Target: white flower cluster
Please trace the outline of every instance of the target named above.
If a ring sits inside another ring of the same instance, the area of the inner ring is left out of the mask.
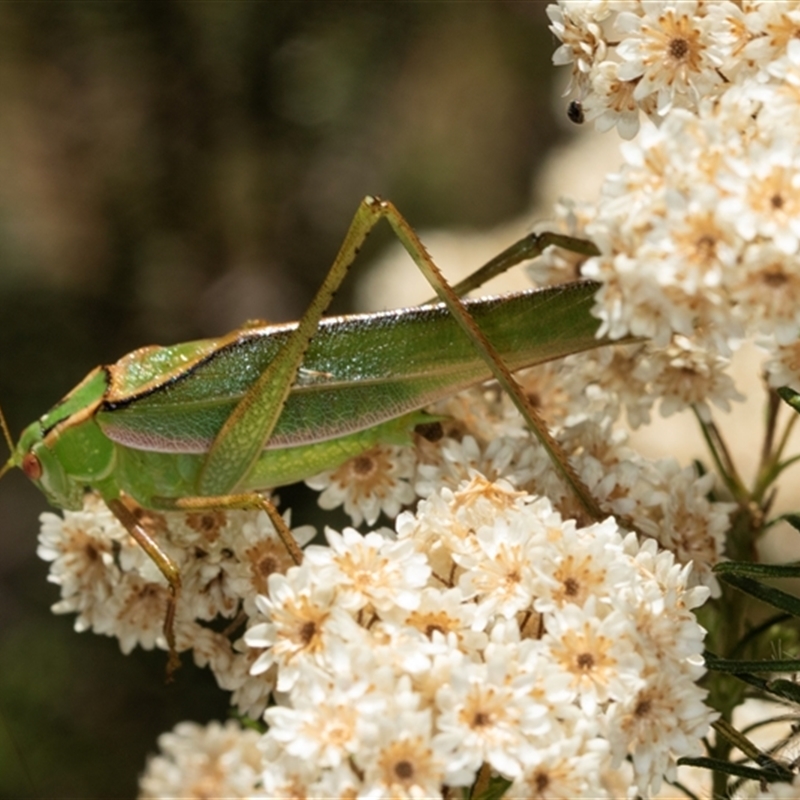
[[[419,435],[411,447],[379,446],[313,482],[337,487],[334,497],[358,521],[408,505],[407,492],[426,498],[413,516],[406,511],[397,519],[397,533],[328,532],[328,547],[306,546],[303,565],[295,569],[265,514],[237,511],[184,514],[137,511],[180,568],[183,584],[175,625],[178,649],[210,668],[241,713],[257,718],[272,701],[260,789],[276,797],[300,785],[308,796],[380,795],[429,796],[439,785],[469,786],[480,771],[504,777],[526,796],[545,784],[570,796],[618,796],[634,785],[644,794],[673,769],[676,757],[694,753],[712,715],[694,681],[702,674],[701,631],[690,610],[719,589],[709,568],[719,560],[731,505],[707,500],[713,479],[669,461],[647,462],[607,427],[608,403],[598,396],[593,403],[570,382],[574,364],[545,366],[520,377],[526,392],[551,416],[580,475],[609,511],[634,518],[637,528],[653,538],[641,547],[631,533],[625,538],[612,520],[584,528],[575,527],[576,504],[502,392],[477,388],[447,400],[434,411],[445,419],[445,436],[435,443]],[[84,511],[43,515],[39,555],[52,563],[50,579],[62,588],[55,611],[77,613],[76,628],[117,636],[122,648],[166,646],[161,630],[169,596],[165,579],[98,498],[89,495]],[[164,795],[185,793],[195,770],[165,769],[163,759],[180,759],[170,750],[146,772],[147,780],[162,781]],[[203,751],[206,733],[199,731],[194,746],[179,734],[174,741]],[[300,544],[309,542],[313,529],[295,529]],[[220,631],[219,619],[235,620],[228,635]],[[623,759],[632,759],[635,775],[625,775]],[[671,550],[659,554],[656,538]]]
[[[605,282],[598,295],[596,311],[603,321],[602,331],[616,338],[629,333],[651,339],[655,345],[666,347],[675,336],[692,337],[693,346],[708,353],[726,355],[742,336],[762,334],[785,346],[796,341],[800,332],[800,273],[797,254],[800,248],[800,127],[800,98],[788,83],[763,83],[754,79],[728,91],[717,103],[703,103],[697,115],[674,110],[659,129],[648,128],[636,143],[624,149],[626,161],[620,173],[607,179],[595,218],[585,229],[602,252],[582,265],[582,275]],[[782,65],[800,82],[800,42],[794,41]]]
[[[692,582],[707,586],[716,597],[720,588],[711,568],[723,558],[725,536],[735,504],[708,499],[716,480],[710,473],[700,477],[694,467],[681,468],[675,459],[648,460],[629,446],[625,432],[611,429],[621,392],[633,392],[631,380],[619,375],[619,391],[609,388],[616,374],[614,364],[630,373],[630,363],[624,356],[605,354],[574,357],[518,375],[525,392],[534,397],[581,479],[607,512],[632,521],[634,527],[673,553],[681,564],[693,564]],[[446,418],[444,437],[433,445],[419,436],[413,446],[380,445],[338,468],[306,482],[315,489],[324,489],[321,499],[327,509],[341,504],[357,526],[364,519],[373,524],[382,509],[389,517],[408,502],[408,493],[424,498],[445,488],[454,489],[476,470],[491,480],[502,479],[531,494],[548,498],[564,518],[580,518],[582,511],[571,491],[555,472],[546,451],[533,439],[519,413],[505,394],[477,387],[436,405],[432,411]],[[604,390],[595,392],[587,383],[596,378],[599,360],[603,358]]]
[[[139,510],[146,518],[142,520],[180,570],[182,587],[174,624],[178,652],[191,651],[198,666],[209,666],[221,688],[234,692],[232,701],[244,713],[261,714],[273,687],[264,680],[253,680],[248,672],[256,654],[233,648],[230,637],[209,627],[208,622],[256,613],[255,597],[267,591],[267,579],[273,571],[286,571],[293,562],[265,514],[240,511],[162,514]],[[60,586],[61,598],[53,607],[54,613],[76,613],[75,629],[116,637],[124,654],[137,647],[166,649],[163,627],[170,593],[165,577],[96,495],[87,494],[82,512],[42,513],[38,555],[51,563],[49,581]],[[307,543],[316,532],[309,525],[292,531],[299,544]]]
[[[414,516],[405,511],[397,520],[396,531],[328,533],[328,547],[306,546],[303,565],[295,569],[265,514],[236,511],[196,514],[136,512],[181,569],[182,585],[175,626],[178,649],[209,668],[241,713],[257,718],[271,702],[262,766],[250,793],[238,794],[245,756],[217,756],[221,741],[236,750],[234,734],[189,727],[176,731],[149,766],[142,783],[144,796],[189,796],[204,762],[224,784],[225,762],[233,765],[230,796],[438,796],[442,786],[469,786],[482,775],[509,780],[517,796],[620,797],[633,786],[644,795],[673,770],[677,757],[695,753],[712,717],[695,682],[702,674],[702,631],[690,610],[719,588],[710,569],[720,558],[731,505],[707,500],[714,479],[668,461],[649,462],[627,446],[623,435],[610,432],[606,399],[591,401],[569,381],[582,379],[574,364],[547,365],[520,377],[526,390],[555,422],[577,471],[609,511],[631,517],[639,530],[653,537],[641,547],[633,534],[623,535],[612,520],[580,529],[569,519],[579,512],[575,501],[502,393],[477,387],[438,406],[447,434],[435,443],[419,435],[411,447],[379,446],[312,482],[319,488],[332,487],[326,505],[343,504],[357,522],[396,512],[411,497],[424,497]],[[77,614],[76,628],[117,636],[125,653],[135,646],[166,648],[161,629],[169,596],[165,579],[98,498],[89,495],[84,511],[44,515],[39,550],[63,596],[53,610]],[[313,529],[295,529],[300,544],[309,542]],[[233,620],[225,634],[218,620]],[[656,539],[672,551],[658,552]]]
[[[185,798],[250,798],[258,795],[254,792],[262,765],[262,755],[259,746],[261,736],[256,731],[243,728],[231,719],[224,726],[214,721],[205,726],[189,722],[179,723],[173,731],[160,735],[158,742],[162,754],[149,759],[146,770],[140,780],[140,800],[162,800],[166,797]]]
[[[594,120],[597,130],[606,131],[616,126],[622,138],[631,139],[639,131],[640,111],[658,125],[674,107],[696,112],[703,97],[717,97],[729,90],[730,86],[782,57],[800,25],[800,6],[791,0],[572,0],[560,0],[547,8],[552,30],[562,43],[553,56],[555,65],[572,65],[572,91],[578,95],[585,121]]]
[[[163,756],[152,759],[142,780],[143,796],[187,796],[198,779],[195,768],[165,768],[165,763],[209,761],[218,785],[231,778],[225,797],[444,797],[451,788],[471,786],[479,776],[510,782],[509,797],[615,797],[634,785],[643,796],[658,788],[663,775],[672,776],[676,757],[696,753],[713,717],[695,681],[705,672],[701,655],[703,632],[690,610],[706,600],[708,589],[687,587],[688,570],[649,540],[642,545],[633,534],[623,535],[611,519],[582,529],[562,519],[547,502],[475,474],[455,491],[443,489],[421,503],[416,514],[404,512],[392,531],[327,533],[329,547],[308,546],[303,565],[272,574],[244,639],[257,655],[252,672],[276,692],[276,703],[265,711],[268,730],[261,740],[260,782],[246,756],[219,757],[221,730],[181,727],[162,741]],[[252,747],[252,731],[245,731],[247,749]]]
[[[615,338],[630,334],[650,340],[623,377],[610,387],[627,407],[632,424],[648,421],[650,405],[660,397],[663,414],[692,406],[708,421],[711,403],[727,411],[730,401],[741,398],[725,371],[730,354],[744,338],[754,339],[770,353],[766,368],[771,386],[800,384],[800,40],[800,4],[793,2],[567,2],[549,8],[563,42],[556,61],[570,51],[588,101],[596,90],[592,76],[612,50],[631,84],[630,92],[641,103],[651,102],[659,127],[647,125],[635,142],[625,146],[622,171],[606,180],[600,200],[593,206],[564,203],[559,210],[560,228],[589,237],[601,252],[578,266],[581,276],[602,281],[594,312],[602,321],[602,332]],[[552,252],[538,269],[537,276],[556,284],[575,276],[575,264]],[[697,47],[696,61],[687,54],[683,72],[672,75],[668,51],[680,49],[677,42],[684,42],[688,54]],[[638,72],[645,52],[651,52],[662,84],[657,90]],[[613,46],[603,30],[625,31],[625,36]],[[598,381],[615,380],[614,370],[597,369]],[[666,49],[658,55],[652,49],[659,40]]]
[[[731,505],[707,500],[712,481],[672,461],[648,462],[602,425],[602,413],[577,415],[566,396],[569,372],[550,365],[522,377],[524,386],[559,423],[563,440],[581,476],[609,510],[635,518],[638,529],[655,538],[640,546],[632,533],[625,538],[612,520],[580,529],[571,520],[577,505],[502,393],[478,388],[444,402],[436,411],[448,417],[446,436],[435,443],[418,435],[413,447],[381,446],[313,482],[320,488],[340,481],[334,499],[359,520],[408,505],[408,492],[428,499],[397,519],[397,531],[327,533],[328,547],[306,546],[303,565],[295,569],[265,514],[237,511],[184,514],[136,511],[182,571],[182,588],[175,624],[177,647],[211,670],[241,713],[257,718],[272,701],[258,791],[289,797],[301,785],[308,796],[435,796],[439,786],[470,786],[479,772],[504,777],[525,797],[544,784],[569,796],[618,796],[634,785],[644,794],[672,770],[677,757],[695,752],[712,716],[694,682],[702,673],[702,632],[690,610],[719,589],[709,568],[719,560]],[[42,515],[39,555],[51,563],[50,580],[62,588],[56,612],[77,614],[75,627],[118,637],[122,649],[167,647],[161,632],[169,595],[164,577],[97,497],[88,494],[84,511]],[[219,749],[218,733],[182,727],[147,770],[142,789],[161,784],[163,795],[187,794],[199,766],[179,767],[182,749]],[[306,526],[292,533],[304,545],[315,532]],[[632,759],[635,775],[625,777],[625,758]],[[672,550],[658,553],[656,538]],[[219,758],[204,757],[219,772]],[[220,618],[233,621],[223,633]]]

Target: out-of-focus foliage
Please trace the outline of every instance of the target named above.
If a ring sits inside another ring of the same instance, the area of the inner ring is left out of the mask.
[[[135,347],[223,332],[248,318],[295,319],[328,267],[360,198],[369,193],[390,197],[414,225],[491,225],[522,211],[529,203],[532,179],[558,129],[549,113],[552,42],[541,7],[534,3],[147,2],[0,3],[0,401],[15,434],[73,387],[93,365],[114,360]],[[186,668],[174,688],[163,687],[163,654],[124,658],[112,642],[72,634],[71,619],[49,615],[57,592],[45,583],[46,566],[33,557],[41,499],[19,474],[10,474],[0,487],[0,796],[131,797],[137,773],[157,735],[178,720],[225,716],[225,699],[213,691],[208,675]],[[28,783],[20,755],[34,778]],[[336,308],[347,309],[347,291]]]

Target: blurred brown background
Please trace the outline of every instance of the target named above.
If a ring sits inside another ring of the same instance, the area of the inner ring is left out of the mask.
[[[414,225],[490,227],[525,211],[537,171],[564,126],[551,115],[553,37],[547,31],[544,2],[147,2],[0,3],[0,401],[14,435],[72,388],[89,369],[145,344],[177,341],[224,332],[248,318],[289,319],[297,317],[330,264],[359,200],[368,193],[390,197]],[[0,797],[131,797],[136,793],[136,777],[158,735],[183,719],[224,718],[229,706],[209,675],[186,666],[173,687],[163,685],[164,653],[121,655],[114,640],[72,632],[73,617],[50,614],[58,589],[46,582],[47,565],[35,558],[37,517],[46,504],[18,472],[0,483]],[[300,523],[314,514],[300,495],[285,493]],[[390,239],[384,231],[370,242],[362,268]],[[336,311],[348,310],[350,283],[337,299]]]

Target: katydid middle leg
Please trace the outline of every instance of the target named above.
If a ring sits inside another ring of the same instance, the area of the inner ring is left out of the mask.
[[[165,510],[173,510],[197,512],[201,511],[238,509],[243,510],[262,510],[266,513],[273,525],[278,536],[295,564],[299,565],[302,561],[302,552],[288,527],[272,501],[258,492],[244,492],[214,497],[196,497],[171,499],[157,499],[160,507]]]
[[[594,243],[589,240],[550,231],[545,231],[540,233],[531,233],[511,245],[463,280],[452,286],[453,292],[460,297],[479,287],[524,261],[539,257],[550,246],[556,246],[579,255],[590,256],[599,255],[599,251]],[[428,302],[435,302],[438,296]]]

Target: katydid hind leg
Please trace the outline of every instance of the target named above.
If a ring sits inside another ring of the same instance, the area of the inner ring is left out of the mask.
[[[405,248],[491,369],[500,384],[509,394],[590,516],[598,519],[600,511],[591,493],[572,468],[565,454],[499,356],[440,272],[411,227],[391,203],[367,197],[359,206],[333,265],[292,336],[281,351],[245,394],[215,437],[200,474],[197,497],[220,500],[237,495],[237,488],[251,470],[273,431],[321,318],[371,230],[382,218],[386,219]],[[537,253],[561,235],[553,234],[519,243],[490,262],[491,269],[507,268],[512,264]],[[561,243],[577,248],[584,247],[593,248],[592,244],[567,236]]]
[[[591,492],[575,471],[562,447],[552,435],[520,385],[514,378],[497,351],[487,339],[466,308],[456,292],[447,282],[412,228],[392,204],[385,201],[380,204],[381,210],[401,243],[449,310],[489,367],[497,381],[508,394],[547,452],[551,460],[590,518],[598,520],[602,517],[602,512]]]

